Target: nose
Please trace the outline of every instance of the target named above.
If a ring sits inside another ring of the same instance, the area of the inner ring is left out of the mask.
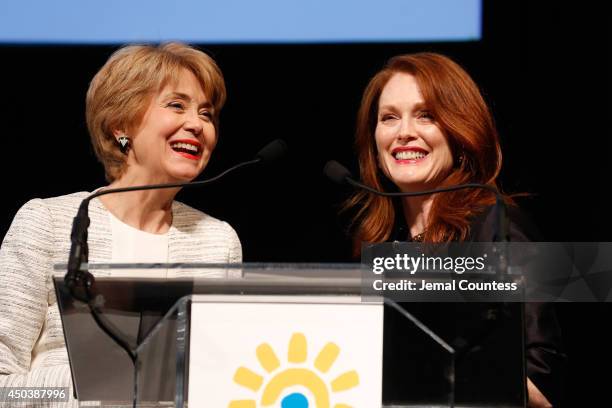
[[[400,126],[398,130],[397,139],[407,141],[415,139],[417,137],[416,133],[416,129],[414,125],[413,120],[409,117],[403,117],[400,122]]]
[[[183,128],[196,136],[200,135],[203,131],[203,127],[202,120],[199,115],[198,112],[190,109],[186,114],[185,120]]]

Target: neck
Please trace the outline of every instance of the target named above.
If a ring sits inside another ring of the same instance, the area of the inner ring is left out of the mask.
[[[415,236],[422,233],[426,230],[429,217],[429,213],[433,200],[433,195],[428,196],[406,197],[402,199],[404,217],[409,228],[411,237]]]
[[[180,188],[170,188],[168,189],[161,189],[125,192],[110,194],[99,197],[100,201],[114,216],[123,222],[133,227],[149,233],[161,234],[167,232],[172,223],[172,203]],[[121,178],[114,181],[107,187],[112,188],[120,188],[140,185],[157,184],[163,183],[168,181],[150,179],[124,174]]]

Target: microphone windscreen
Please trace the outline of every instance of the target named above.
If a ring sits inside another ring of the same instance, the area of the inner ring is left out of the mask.
[[[325,175],[333,181],[339,184],[343,184],[346,183],[346,179],[351,177],[350,171],[345,167],[336,161],[332,160],[326,163],[324,170]]]
[[[285,155],[288,149],[286,143],[281,139],[276,139],[265,146],[257,153],[256,157],[260,158],[264,162],[276,160]]]

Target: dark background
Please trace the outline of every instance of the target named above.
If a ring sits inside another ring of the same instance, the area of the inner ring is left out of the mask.
[[[610,153],[610,69],[609,14],[603,11],[603,2],[572,2],[484,1],[483,41],[422,44],[264,45],[202,45],[220,64],[228,85],[228,102],[223,112],[219,145],[203,176],[208,177],[240,161],[251,158],[266,142],[279,137],[287,140],[292,154],[279,163],[236,173],[214,187],[180,193],[179,199],[231,223],[242,240],[245,261],[344,262],[351,260],[346,217],[338,215],[338,208],[350,191],[332,184],[321,173],[326,160],[337,159],[357,173],[353,139],[355,116],[363,89],[372,75],[393,55],[421,51],[441,52],[461,63],[479,84],[495,115],[505,153],[501,184],[507,192],[530,192],[532,197],[521,201],[549,241],[611,241],[610,217],[604,193],[612,167]],[[0,224],[0,236],[4,236],[17,209],[32,197],[47,197],[96,188],[105,184],[102,166],[97,162],[89,143],[84,116],[84,100],[89,81],[117,46],[4,46],[0,46],[3,97],[0,102],[3,123],[1,172],[4,186]],[[610,336],[603,334],[612,312],[610,304],[559,304],[557,308],[569,361],[565,406],[588,406],[601,398],[610,377],[599,373],[609,367]]]

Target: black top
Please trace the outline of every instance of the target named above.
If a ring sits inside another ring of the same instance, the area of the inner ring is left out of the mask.
[[[555,407],[561,404],[566,357],[562,350],[561,335],[553,304],[549,303],[532,303],[524,303],[526,369],[527,375],[531,380]],[[507,208],[509,236],[510,241],[518,242],[541,241],[540,235],[532,222],[516,207]],[[493,242],[496,235],[497,224],[495,206],[487,208],[471,221],[468,241],[477,242]],[[404,241],[411,239],[404,218],[399,211],[391,240]]]

